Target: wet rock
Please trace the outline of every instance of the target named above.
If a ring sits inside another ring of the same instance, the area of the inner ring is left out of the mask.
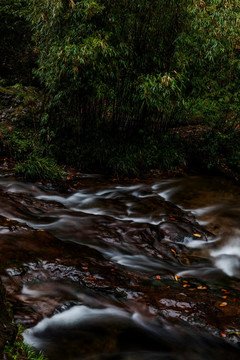
[[[183,244],[187,244],[189,242],[193,240],[196,240],[207,241],[207,238],[211,236],[212,238],[212,234],[211,234],[205,230],[205,231],[197,224],[193,224],[193,223],[184,218],[180,219],[175,219],[174,217],[174,220],[170,218],[169,221],[162,222],[160,225],[160,229],[161,229],[163,234],[164,234],[165,239],[169,239],[170,241]]]
[[[239,301],[237,283],[232,281],[223,282],[224,275],[219,269],[214,269],[210,260],[186,246],[188,242],[198,240],[207,245],[207,239],[212,236],[198,224],[193,215],[166,201],[156,194],[152,194],[147,186],[119,187],[105,187],[92,190],[86,187],[80,192],[69,194],[58,194],[51,188],[47,189],[25,183],[15,184],[0,193],[2,213],[10,217],[0,216],[0,260],[3,266],[1,277],[14,311],[15,319],[27,327],[32,327],[43,319],[68,310],[75,306],[84,306],[94,309],[114,308],[126,312],[130,318],[141,313],[145,330],[153,316],[167,323],[171,329],[179,329],[178,335],[186,325],[190,326],[188,334],[196,331],[207,332],[221,338],[232,331],[234,343],[238,343],[238,330],[240,326]],[[134,336],[134,330],[143,341],[144,337],[138,327],[120,327],[115,322],[113,327],[118,328],[113,340],[111,323],[105,333],[108,340],[105,350],[115,352],[118,347],[122,347],[129,335]],[[89,331],[102,328],[96,325],[78,330],[76,338],[79,343],[79,336],[89,341]],[[103,344],[102,338],[95,343],[98,352]],[[54,359],[56,349],[54,344],[51,354]],[[108,341],[113,341],[113,346],[108,347]],[[135,336],[132,344],[137,344],[137,340]],[[222,287],[228,294],[221,292]],[[59,342],[63,339],[59,333]],[[16,218],[22,221],[10,220]],[[130,343],[127,351],[131,349]]]
[[[143,282],[150,276],[140,272],[139,277],[135,274],[130,275],[128,270],[121,266],[121,258],[117,267],[109,262],[100,251],[88,246],[61,241],[46,231],[32,229],[24,223],[0,217],[0,231],[2,235],[0,242],[1,248],[0,259],[6,270],[2,275],[9,299],[13,304],[16,320],[27,326],[31,326],[46,316],[51,316],[59,305],[71,300],[76,300],[76,289],[82,286],[89,289],[101,289],[112,296],[114,293],[113,289],[120,288],[127,294],[137,289],[148,293],[148,289]],[[107,249],[116,246],[127,254],[133,252],[146,254],[157,259],[168,259],[177,263],[182,262],[181,253],[187,254],[187,250],[182,244],[187,237],[194,237],[194,233],[201,234],[203,240],[207,239],[206,234],[196,222],[192,215],[182,210],[161,198],[142,198],[130,211],[143,213],[152,212],[152,218],[158,217],[159,224],[139,223],[132,221],[121,221],[109,216],[92,218],[88,216],[84,221],[84,227],[81,227],[79,233],[73,228],[73,236],[90,242],[94,245],[101,244]],[[28,221],[44,216],[44,221],[48,221],[47,216],[54,213],[63,214],[67,211],[67,207],[57,201],[38,199],[34,196],[30,196],[23,192],[1,192],[0,197],[7,212]],[[103,199],[107,205],[108,211],[114,210],[120,213],[125,206],[118,194],[114,199],[108,197]],[[32,186],[32,195],[39,193],[38,187]],[[139,257],[139,269],[144,268],[141,257]],[[171,266],[164,271],[174,273],[174,268]],[[180,242],[176,236],[182,237]],[[156,262],[152,267],[159,266]],[[155,299],[147,300],[154,303]],[[165,281],[162,287],[167,287]],[[178,252],[178,258],[174,255]],[[118,292],[115,290],[116,297]]]
[[[0,357],[2,354],[3,349],[7,342],[8,341],[13,341],[16,335],[17,331],[17,327],[13,324],[12,319],[10,312],[9,305],[7,305],[5,294],[5,290],[1,281],[0,282],[0,305],[1,309],[0,316]]]

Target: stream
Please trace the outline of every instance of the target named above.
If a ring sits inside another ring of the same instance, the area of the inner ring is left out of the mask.
[[[0,257],[2,266],[1,275],[16,322],[25,325],[24,341],[45,353],[49,360],[126,360],[239,359],[240,330],[240,188],[230,180],[216,176],[191,176],[179,178],[162,179],[147,177],[141,181],[137,179],[122,181],[107,179],[98,175],[82,175],[70,182],[76,188],[60,193],[48,184],[21,182],[8,175],[2,174],[0,178]]]

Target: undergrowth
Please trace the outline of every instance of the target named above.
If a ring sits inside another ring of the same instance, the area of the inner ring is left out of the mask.
[[[35,180],[41,179],[46,180],[53,182],[56,182],[62,178],[64,173],[62,169],[57,165],[54,158],[46,157],[41,157],[33,153],[31,153],[26,159],[25,161],[17,163],[15,167],[15,174],[22,177],[26,179]]]
[[[16,175],[31,180],[41,180],[53,182],[56,182],[62,179],[64,173],[60,166],[58,166],[49,147],[42,143],[40,139],[36,136],[32,130],[24,130],[21,128],[14,129],[0,125],[0,149],[4,156],[8,156],[16,162],[14,169]]]
[[[12,344],[7,344],[4,349],[4,355],[8,357],[6,358],[9,360],[48,360],[42,352],[38,352],[31,347],[23,343],[23,339],[22,334],[24,330],[24,328],[23,327],[19,325],[18,328],[18,334],[17,334],[15,342]]]
[[[132,136],[127,138],[120,132],[114,136],[106,133],[104,137],[101,133],[87,138],[79,145],[74,147],[66,138],[66,143],[61,141],[62,151],[56,151],[56,155],[59,161],[64,163],[71,164],[79,167],[84,171],[98,171],[123,176],[137,176],[152,169],[171,170],[178,168],[184,162],[185,156],[184,148],[178,137],[173,134],[167,134],[156,137],[149,134],[144,134],[137,137]]]
[[[231,128],[226,130],[212,129],[203,135],[196,143],[192,144],[191,148],[191,152],[188,150],[188,157],[190,162],[197,161],[205,169],[219,169],[219,167],[225,167],[230,169],[238,175],[240,172],[240,151],[239,132],[234,129],[235,128]]]

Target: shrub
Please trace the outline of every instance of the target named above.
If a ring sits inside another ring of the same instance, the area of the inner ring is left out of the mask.
[[[25,360],[47,360],[47,359],[42,352],[39,353],[29,346],[24,344],[23,341],[22,332],[23,334],[24,329],[23,327],[19,325],[18,328],[18,334],[17,334],[15,342],[12,344],[7,344],[4,349],[4,355],[10,360],[20,360],[18,359]]]
[[[40,157],[34,153],[29,155],[25,161],[20,163],[16,164],[15,168],[15,172],[17,176],[21,176],[26,179],[37,180],[41,179],[46,181],[55,182],[61,180],[64,174],[62,169],[58,166],[53,158],[45,157]]]

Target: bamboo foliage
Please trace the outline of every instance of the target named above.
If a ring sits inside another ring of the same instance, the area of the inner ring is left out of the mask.
[[[80,135],[89,124],[97,126],[103,122],[109,124],[113,129],[143,126],[147,123],[151,123],[153,127],[161,128],[160,123],[164,116],[170,118],[176,107],[180,93],[178,87],[178,75],[171,71],[171,61],[174,51],[174,42],[181,28],[185,1],[131,0],[112,1],[108,0],[77,0],[73,1],[41,0],[32,0],[31,20],[34,28],[36,48],[39,57],[37,74],[49,92],[54,112],[63,104],[66,111],[59,116],[59,126],[63,127],[72,120]],[[169,76],[170,80],[169,85],[165,81]]]

